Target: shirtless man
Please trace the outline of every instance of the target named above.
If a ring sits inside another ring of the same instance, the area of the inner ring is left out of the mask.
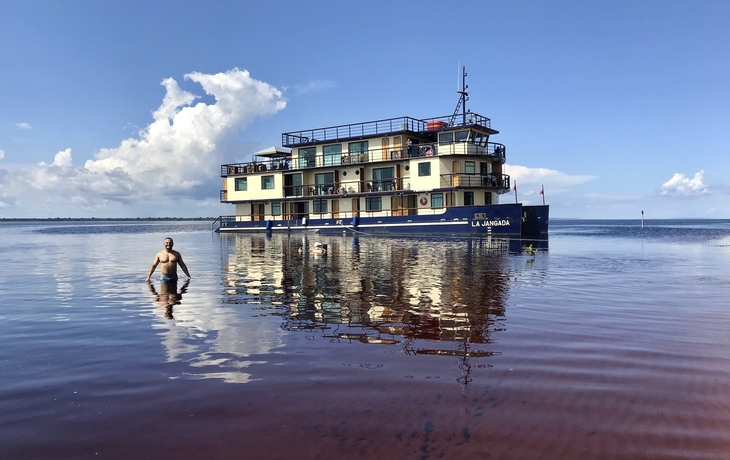
[[[164,241],[164,250],[157,253],[147,276],[146,280],[149,281],[158,264],[161,264],[161,281],[174,281],[178,279],[177,272],[177,266],[179,265],[187,277],[191,279],[191,277],[180,253],[173,250],[173,240],[167,237]]]

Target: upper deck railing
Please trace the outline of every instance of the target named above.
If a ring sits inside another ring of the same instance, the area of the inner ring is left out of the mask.
[[[345,152],[335,155],[319,155],[303,158],[281,158],[252,161],[243,163],[225,164],[221,166],[221,177],[259,173],[317,168],[366,163],[380,163],[384,161],[400,160],[443,155],[459,154],[479,155],[491,160],[499,160],[504,164],[506,157],[506,148],[503,144],[490,142],[483,146],[477,146],[464,141],[444,144],[432,143],[417,144],[386,149],[378,148],[356,153]],[[466,150],[462,146],[467,146]]]
[[[409,117],[402,117],[343,125],[291,132],[282,134],[282,146],[291,148],[298,146],[327,142],[337,142],[345,140],[405,132],[420,133],[458,127],[474,126],[491,129],[491,122],[489,118],[471,112],[464,115],[451,115],[422,119],[417,119]]]

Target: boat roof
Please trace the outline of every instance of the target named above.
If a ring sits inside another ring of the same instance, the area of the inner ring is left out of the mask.
[[[284,133],[282,135],[282,146],[293,147],[317,144],[327,142],[340,142],[402,133],[416,135],[432,135],[436,132],[447,130],[459,130],[469,128],[473,128],[489,134],[498,134],[497,130],[492,129],[490,119],[473,112],[420,119],[408,117],[402,117],[306,130]]]
[[[272,146],[267,148],[253,153],[254,156],[272,158],[289,158],[291,155],[291,150],[276,146]]]

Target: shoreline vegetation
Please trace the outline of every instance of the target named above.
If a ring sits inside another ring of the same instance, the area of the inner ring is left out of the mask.
[[[132,218],[102,218],[92,217],[88,218],[72,217],[57,217],[55,218],[0,218],[0,222],[41,221],[212,221],[216,219],[216,217],[156,217]]]

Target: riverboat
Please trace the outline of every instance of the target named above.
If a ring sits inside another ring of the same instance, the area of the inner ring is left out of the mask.
[[[451,235],[538,238],[547,236],[549,207],[545,205],[528,206],[520,203],[499,203],[499,197],[513,190],[510,177],[502,172],[506,158],[506,146],[489,139],[499,132],[492,128],[490,119],[466,109],[468,97],[465,71],[459,101],[452,115],[423,118],[401,117],[282,133],[282,147],[271,147],[254,153],[250,162],[221,165],[222,188],[219,201],[235,205],[235,215],[220,216],[213,225],[218,232],[299,232],[413,235]]]

